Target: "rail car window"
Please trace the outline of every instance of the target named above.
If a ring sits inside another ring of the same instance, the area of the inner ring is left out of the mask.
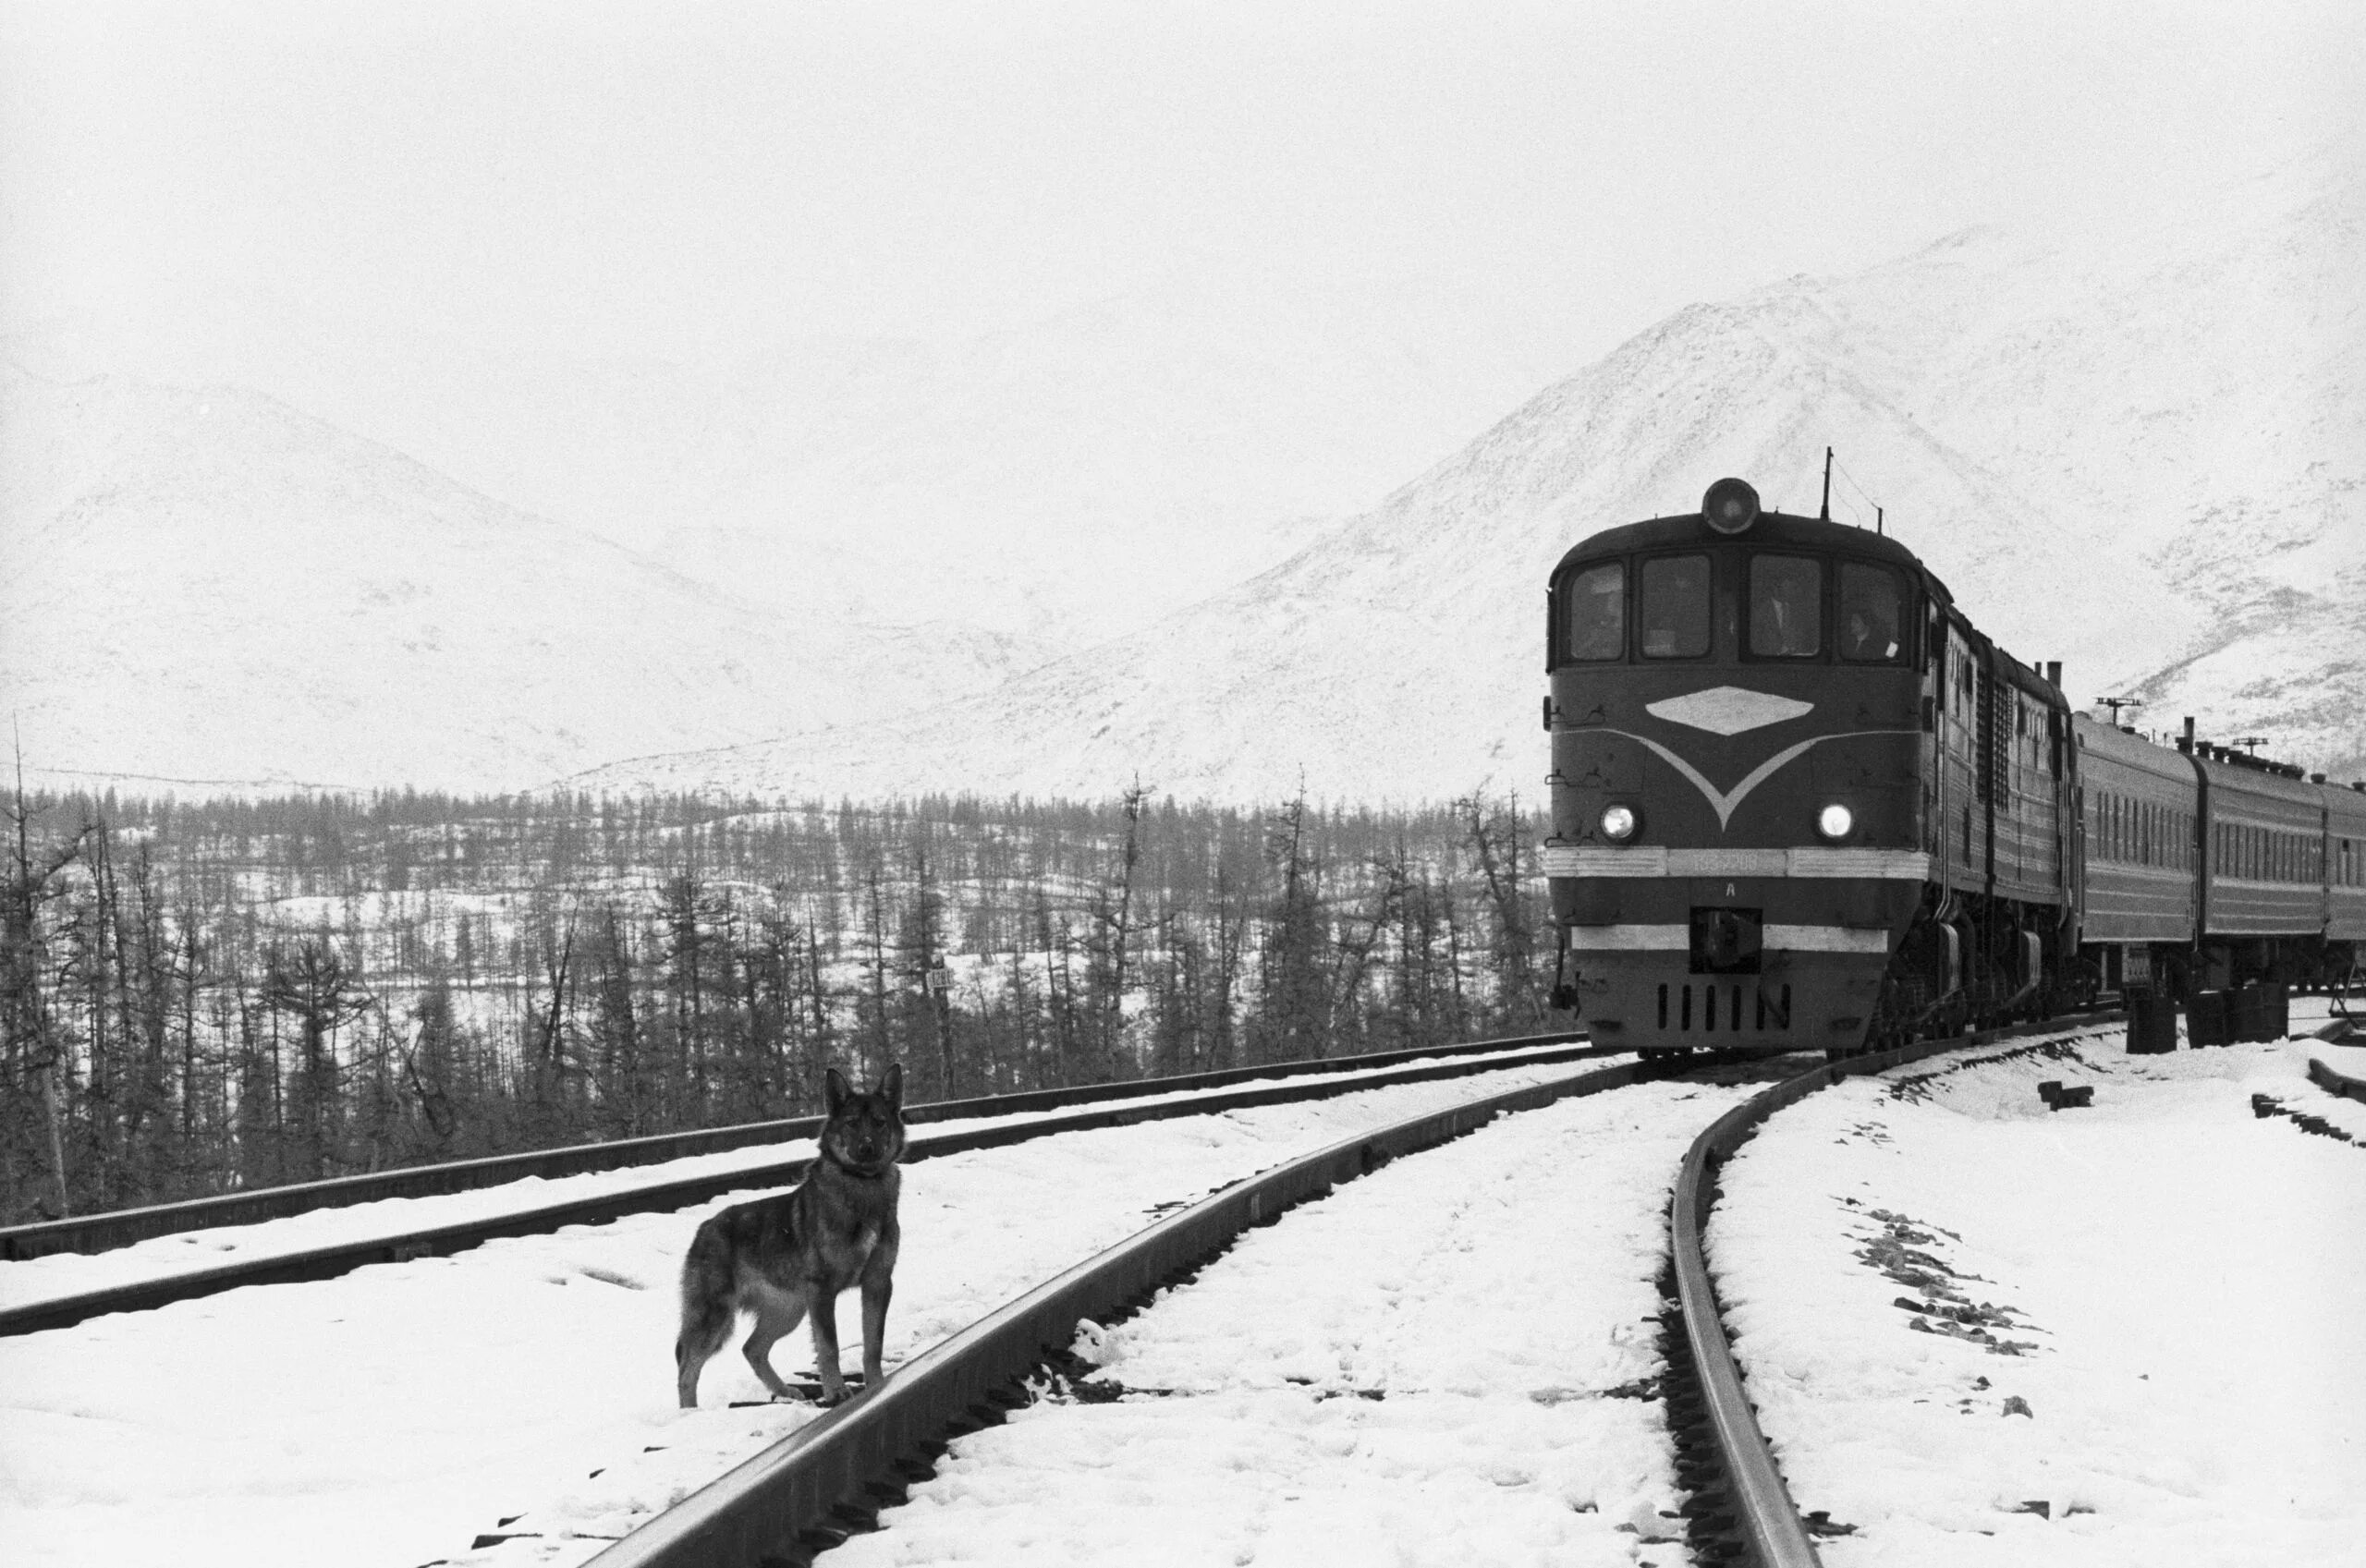
[[[1568,614],[1568,657],[1573,660],[1598,661],[1621,659],[1625,652],[1625,568],[1615,561],[1588,568],[1571,577],[1567,592]]]
[[[1806,658],[1821,652],[1822,602],[1822,574],[1819,563],[1812,558],[1762,553],[1750,558],[1749,652],[1761,657]]]
[[[1693,658],[1706,654],[1710,648],[1710,557],[1698,554],[1646,559],[1640,567],[1639,638],[1640,652],[1646,658]]]
[[[1904,659],[1902,590],[1897,575],[1884,567],[1846,561],[1839,567],[1839,599],[1836,623],[1840,658],[1854,662],[1895,662]]]

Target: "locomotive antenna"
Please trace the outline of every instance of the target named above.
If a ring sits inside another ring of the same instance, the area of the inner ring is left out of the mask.
[[[2115,728],[2118,727],[2119,711],[2124,707],[2131,708],[2144,705],[2143,699],[2121,696],[2106,696],[2096,699],[2097,704],[2108,707],[2111,711],[2110,721]]]
[[[1823,483],[1823,498],[1820,510],[1819,521],[1830,522],[1829,499],[1834,454],[1831,446],[1827,445]]]
[[[1877,528],[1877,536],[1883,536],[1885,532],[1884,523],[1884,508],[1877,505],[1876,509]]]
[[[2249,736],[2234,737],[2229,744],[2242,746],[2248,755],[2254,755],[2257,747],[2267,743],[2267,736]]]

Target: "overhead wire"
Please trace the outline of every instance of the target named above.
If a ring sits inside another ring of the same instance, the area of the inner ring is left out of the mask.
[[[1863,503],[1865,508],[1872,510],[1879,518],[1880,505],[1835,456],[1833,468]],[[1860,529],[1863,527],[1864,512],[1852,507],[1851,511]]]

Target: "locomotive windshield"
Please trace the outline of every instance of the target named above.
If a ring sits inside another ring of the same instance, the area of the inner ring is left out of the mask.
[[[1563,577],[1555,608],[1558,660],[1596,663],[1717,658],[1898,665],[1909,663],[1916,598],[1909,576],[1885,564],[1778,549],[1727,549],[1632,556],[1576,565]]]
[[[1568,656],[1574,660],[1599,661],[1622,659],[1625,654],[1625,571],[1622,564],[1615,562],[1594,565],[1574,575],[1568,591]]]
[[[1647,559],[1640,566],[1640,649],[1645,658],[1697,658],[1709,652],[1711,637],[1710,561],[1705,553]]]
[[[1811,557],[1759,553],[1750,561],[1750,617],[1748,649],[1754,657],[1811,658],[1821,651],[1822,602],[1822,573],[1819,562]]]
[[[1897,661],[1902,652],[1902,590],[1896,574],[1883,566],[1845,561],[1840,567],[1839,612],[1836,623],[1840,656],[1845,662],[1883,662]]]

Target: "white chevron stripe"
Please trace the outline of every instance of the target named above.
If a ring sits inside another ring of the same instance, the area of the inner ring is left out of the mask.
[[[1728,825],[1732,814],[1745,797],[1780,768],[1818,745],[1834,740],[1867,736],[1920,733],[1911,731],[1883,730],[1828,734],[1810,737],[1769,757],[1738,784],[1731,792],[1721,792],[1691,763],[1665,745],[1647,736],[1609,728],[1601,733],[1615,734],[1647,746],[1696,786],[1717,812],[1722,829]]]

